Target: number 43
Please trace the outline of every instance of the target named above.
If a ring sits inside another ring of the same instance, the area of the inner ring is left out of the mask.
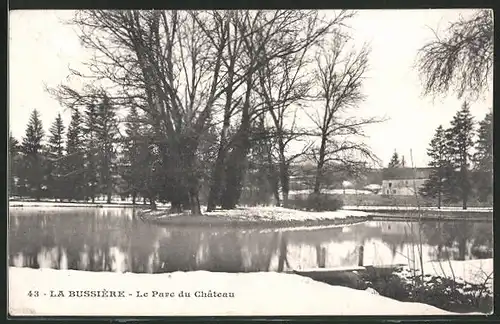
[[[37,291],[29,291],[28,294],[29,297],[39,297],[39,292]]]

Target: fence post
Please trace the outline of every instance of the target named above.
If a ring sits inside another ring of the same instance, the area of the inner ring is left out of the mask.
[[[364,247],[362,246],[359,247],[358,262],[358,266],[363,266],[364,252]]]
[[[321,249],[321,255],[320,268],[325,268],[326,262],[326,249],[327,248],[323,247]]]

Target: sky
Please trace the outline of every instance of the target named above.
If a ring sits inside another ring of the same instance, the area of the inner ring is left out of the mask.
[[[410,149],[413,157],[413,165],[426,166],[428,162],[426,150],[436,128],[441,124],[446,127],[463,102],[451,94],[443,98],[422,97],[422,86],[413,67],[418,49],[434,37],[431,28],[445,29],[449,23],[458,19],[460,15],[465,17],[471,14],[472,10],[440,9],[420,10],[362,10],[350,21],[351,35],[357,43],[369,42],[371,49],[367,78],[363,86],[366,99],[359,107],[359,114],[366,116],[385,116],[388,120],[381,124],[371,125],[365,129],[365,142],[381,160],[383,165],[387,165],[394,151],[405,156],[405,160],[410,163]],[[43,126],[47,131],[59,112],[63,117],[65,125],[69,125],[70,113],[45,91],[45,86],[54,87],[67,81],[69,67],[78,68],[91,57],[81,46],[74,26],[65,23],[74,12],[59,10],[10,11],[9,22],[9,127],[14,137],[21,139],[32,110],[36,108],[41,114]],[[485,97],[470,103],[472,113],[476,121],[480,121],[491,108],[493,100],[492,92],[488,92]]]

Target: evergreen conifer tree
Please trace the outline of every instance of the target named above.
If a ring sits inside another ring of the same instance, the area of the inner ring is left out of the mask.
[[[477,191],[478,199],[483,202],[487,201],[492,198],[493,188],[493,116],[491,110],[480,123],[479,121],[478,138],[475,144],[475,153],[473,158],[474,162],[474,169],[476,177],[475,186]]]
[[[47,166],[47,170],[48,179],[47,183],[49,194],[53,197],[60,200],[64,197],[65,185],[63,177],[64,173],[64,163],[63,159],[64,155],[64,141],[63,137],[64,133],[64,125],[60,114],[59,113],[49,130],[49,137],[47,147],[47,157],[48,161]]]
[[[401,166],[401,162],[400,162],[398,153],[395,151],[392,156],[390,161],[388,165],[388,168],[397,168]]]
[[[441,208],[443,198],[443,194],[446,190],[445,189],[448,185],[449,177],[452,171],[452,166],[450,160],[449,150],[445,130],[441,124],[437,129],[430,143],[427,153],[430,158],[429,166],[433,168],[428,180],[424,184],[424,185],[420,190],[420,194],[426,197],[438,198],[438,208]]]
[[[115,109],[106,95],[103,100],[97,107],[96,124],[97,143],[99,160],[98,166],[99,184],[99,192],[105,194],[107,198],[107,204],[111,203],[111,199],[114,187],[114,177],[116,173],[116,144],[118,141],[118,122]]]
[[[38,202],[41,199],[43,194],[44,176],[44,164],[42,152],[43,148],[43,144],[42,142],[45,134],[38,110],[34,109],[31,114],[22,142],[21,149],[25,157],[25,161],[23,171],[23,176],[25,177],[28,188],[28,195],[35,197]]]
[[[83,125],[82,127],[83,121],[80,112],[75,109],[72,114],[70,124],[68,128],[66,150],[67,154],[65,160],[65,186],[66,198],[78,200],[83,199],[85,194],[85,187],[86,187],[84,170],[84,158]]]
[[[141,146],[144,140],[141,135],[138,112],[136,108],[132,107],[127,117],[126,128],[126,136],[123,141],[124,148],[123,153],[122,164],[123,166],[121,174],[126,183],[126,193],[132,196],[132,201],[135,205],[137,196],[141,191],[144,185],[144,166],[141,162]]]
[[[451,122],[451,126],[448,132],[448,144],[452,166],[456,172],[453,173],[457,197],[462,201],[462,208],[467,210],[467,204],[471,191],[471,183],[469,177],[469,170],[471,158],[471,150],[473,146],[474,124],[473,117],[471,116],[468,103],[464,102],[461,109],[456,113]]]
[[[383,178],[386,179],[393,179],[397,176],[397,172],[396,169],[401,167],[401,163],[399,157],[399,155],[395,150],[389,162],[388,167],[383,170]]]
[[[18,187],[18,170],[20,163],[20,147],[19,142],[16,138],[12,136],[12,132],[9,135],[9,191],[9,197],[11,197],[19,194]]]
[[[96,104],[92,103],[86,107],[85,114],[83,120],[83,126],[82,130],[84,135],[84,146],[83,148],[85,152],[84,156],[85,162],[84,174],[85,178],[85,195],[86,199],[90,199],[93,203],[96,197],[99,193],[98,188],[98,171],[97,169],[99,157],[99,146],[97,132],[97,111]]]

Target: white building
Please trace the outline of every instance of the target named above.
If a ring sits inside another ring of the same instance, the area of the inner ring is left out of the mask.
[[[428,178],[430,172],[430,168],[418,168],[414,169],[410,168],[396,168],[385,173],[382,183],[381,194],[386,195],[415,195],[415,188],[418,194],[419,189],[423,186]]]
[[[415,195],[415,187],[417,192],[424,184],[427,179],[392,179],[390,180],[383,180],[382,185],[382,195]]]

